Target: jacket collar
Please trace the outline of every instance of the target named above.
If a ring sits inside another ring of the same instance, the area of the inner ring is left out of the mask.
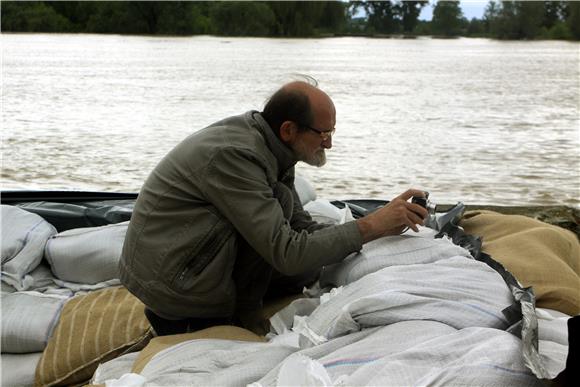
[[[294,167],[297,162],[297,159],[293,151],[280,140],[276,135],[273,130],[258,111],[251,111],[247,113],[250,116],[251,120],[257,123],[257,127],[262,134],[268,147],[278,162],[279,176],[282,176],[287,173],[290,168]]]

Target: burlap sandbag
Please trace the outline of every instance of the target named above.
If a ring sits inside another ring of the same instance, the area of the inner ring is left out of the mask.
[[[474,211],[466,213],[461,223],[466,232],[472,235],[481,236],[483,240],[483,250],[505,266],[524,286],[532,286],[535,293],[538,307],[553,309],[571,315],[576,315],[580,313],[580,245],[577,238],[572,232],[528,217],[517,215],[505,215],[490,211]]]
[[[35,386],[68,386],[82,384],[89,380],[100,363],[108,361],[126,353],[141,350],[151,338],[150,326],[144,314],[144,305],[123,287],[116,287],[101,290],[85,295],[75,297],[66,303],[62,311],[60,319],[36,369]]]

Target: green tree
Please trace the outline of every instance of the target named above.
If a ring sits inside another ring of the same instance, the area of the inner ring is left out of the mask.
[[[462,11],[460,7],[459,1],[438,1],[435,6],[433,11],[432,26],[433,33],[445,36],[455,36],[459,35],[464,24]]]
[[[575,2],[568,2],[567,6],[566,15],[566,23],[568,27],[572,37],[577,40],[580,40],[580,2],[573,1]]]
[[[397,4],[397,12],[400,16],[402,27],[403,32],[410,33],[414,31],[418,23],[418,18],[421,12],[422,8],[428,4],[428,1],[402,1]]]
[[[516,24],[517,28],[516,37],[520,39],[533,39],[538,36],[544,20],[544,3],[540,1],[528,1],[530,2],[517,1],[515,3],[517,19],[516,20]]]
[[[96,33],[137,33],[128,29],[131,24],[128,19],[128,13],[125,5],[121,2],[103,2],[95,7],[94,12],[89,16],[84,29],[85,32]]]
[[[485,31],[489,35],[495,27],[494,23],[496,23],[499,16],[500,10],[500,6],[495,0],[490,0],[487,5],[484,12],[483,19]]]
[[[59,14],[66,18],[71,23],[72,29],[76,32],[84,32],[87,23],[89,19],[97,10],[101,5],[103,4],[95,1],[45,1],[44,3],[55,10]]]
[[[385,34],[399,32],[398,7],[390,1],[349,1],[350,14],[356,14],[361,8],[366,16],[365,24],[366,22],[365,31],[371,34],[378,33]]]
[[[542,25],[548,29],[554,26],[560,21],[564,19],[563,14],[566,2],[558,1],[544,1],[544,15]]]
[[[327,32],[340,33],[344,32],[346,27],[348,14],[347,12],[348,4],[341,1],[326,1],[325,5],[318,23],[317,24],[320,29]]]
[[[275,35],[284,36],[311,36],[315,34],[315,27],[318,23],[322,15],[325,6],[324,2],[289,1],[267,2],[274,13],[276,18]]]
[[[562,24],[565,4],[561,2],[524,1],[503,1],[496,6],[491,7],[494,3],[490,2],[488,9],[494,8],[494,12],[486,12],[486,19],[489,20],[489,31],[492,36],[502,39],[534,39],[540,37],[545,37],[564,36],[569,35]]]
[[[468,36],[477,37],[485,36],[486,34],[486,29],[484,20],[479,19],[475,18],[473,18],[468,22],[467,29],[467,34]]]
[[[378,33],[392,33],[398,31],[398,24],[396,18],[396,12],[393,4],[389,1],[367,1],[363,3],[363,7],[368,15],[368,19],[367,23],[369,30]]]
[[[3,1],[1,13],[1,30],[15,32],[68,32],[73,30],[73,26],[68,19],[58,13],[51,7],[42,2],[25,2]]]
[[[92,13],[86,22],[85,31],[99,33],[146,34],[181,35],[206,34],[211,32],[211,22],[208,16],[208,6],[207,2],[170,1],[166,2],[130,2],[126,1],[108,2],[96,2]]]
[[[216,2],[210,9],[210,17],[213,23],[214,32],[219,35],[238,36],[264,36],[271,35],[274,31],[276,20],[274,13],[267,4],[258,2],[242,1],[240,2]]]

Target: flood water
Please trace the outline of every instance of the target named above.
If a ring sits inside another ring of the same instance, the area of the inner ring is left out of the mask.
[[[320,169],[299,164],[296,171],[311,181],[320,197],[331,199],[364,198],[390,199],[410,187],[428,189],[434,202],[447,203],[514,205],[580,205],[580,44],[572,41],[503,42],[484,39],[420,40],[354,38],[282,39],[199,37],[160,37],[66,34],[2,34],[2,189],[76,189],[126,192],[138,191],[151,169],[178,142],[191,133],[219,119],[253,109],[261,110],[267,97],[296,73],[310,74],[333,99],[337,108],[337,130],[326,166]]]

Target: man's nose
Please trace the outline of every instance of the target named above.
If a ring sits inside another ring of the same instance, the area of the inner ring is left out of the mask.
[[[322,142],[322,146],[326,149],[331,149],[332,147],[332,137],[328,137],[327,139]]]

